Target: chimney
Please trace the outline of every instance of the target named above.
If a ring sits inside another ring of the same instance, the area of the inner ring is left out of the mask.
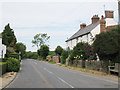
[[[113,13],[115,12],[113,11],[105,11],[105,18],[113,18],[114,17]]]
[[[92,19],[92,24],[97,23],[95,22],[99,21],[99,19],[98,15],[94,15],[91,19]]]
[[[87,24],[83,23],[81,24],[80,25],[81,30],[82,29],[86,27],[86,25]]]
[[[103,15],[100,21],[100,32],[105,32],[106,30],[106,20],[105,22]]]

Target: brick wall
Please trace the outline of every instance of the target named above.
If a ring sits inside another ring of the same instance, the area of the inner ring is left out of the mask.
[[[59,63],[59,57],[57,56],[53,56],[52,60],[57,63]]]

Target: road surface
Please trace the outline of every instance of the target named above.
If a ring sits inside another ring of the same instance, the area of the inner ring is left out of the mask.
[[[22,61],[22,68],[18,74],[15,79],[11,84],[6,87],[9,88],[118,88],[118,82],[114,80],[110,79],[107,79],[99,76],[83,73],[85,72],[81,72],[73,70],[68,69],[64,67],[61,67],[57,65],[48,63],[47,62],[39,61],[31,59],[26,59]]]

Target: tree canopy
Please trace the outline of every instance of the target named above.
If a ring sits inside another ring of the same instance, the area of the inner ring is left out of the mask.
[[[24,55],[25,57],[26,47],[23,43],[16,43],[16,51],[17,53],[21,52],[21,53],[22,59]]]
[[[40,49],[40,56],[44,59],[46,59],[46,55],[47,57],[49,53],[49,47],[46,45],[42,45]]]
[[[61,56],[63,49],[61,46],[57,46],[56,50],[55,48],[55,53],[60,56]]]
[[[119,62],[120,60],[118,60],[118,56],[120,59],[120,50],[119,52],[120,48],[120,26],[118,26],[118,27],[112,30],[106,31],[108,32],[103,32],[98,35],[96,35],[96,38],[93,44],[94,51],[97,53],[101,61],[102,60],[110,60],[114,62]]]
[[[47,43],[48,41],[50,37],[51,36],[47,36],[47,34],[43,34],[39,33],[40,34],[36,34],[34,37],[34,41],[33,39],[32,42],[34,45],[32,46],[37,46],[37,47],[39,50],[42,45],[45,45],[46,41]]]
[[[9,24],[7,24],[4,29],[2,33],[2,40],[3,44],[4,44],[8,47],[13,47],[14,48],[17,41],[16,37],[15,37],[13,29],[11,29]]]

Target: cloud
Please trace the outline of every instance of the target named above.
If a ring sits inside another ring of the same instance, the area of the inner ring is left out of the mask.
[[[115,0],[18,0],[20,1],[16,0],[1,0],[0,2],[48,2],[46,3],[51,2],[115,2]]]
[[[105,5],[105,9],[108,10],[113,10],[115,14],[115,20],[118,20],[117,3],[117,1],[111,0],[108,1],[110,2],[106,2],[109,0],[91,0],[93,1],[84,0],[88,2],[86,2],[79,0],[55,0],[50,0],[50,2],[47,0],[43,0],[40,2],[39,3],[35,0],[31,3],[32,2],[25,2],[21,0],[19,0],[19,3],[15,2],[8,2],[5,0],[4,1],[0,1],[1,2],[0,5],[0,12],[2,12],[2,14],[0,14],[0,31],[1,33],[4,28],[4,26],[8,23],[10,23],[11,28],[13,29],[18,40],[18,42],[22,42],[26,44],[27,46],[27,50],[36,50],[35,47],[33,49],[31,42],[31,41],[36,34],[39,33],[46,33],[51,36],[51,38],[49,42],[50,46],[50,49],[53,50],[55,49],[57,45],[59,45],[63,46],[64,49],[66,46],[65,40],[70,37],[80,28],[80,24],[83,23],[90,24],[91,22],[91,18],[94,14],[98,14],[100,18],[102,14],[103,16],[104,14],[104,9],[103,5]],[[12,1],[14,0],[9,0]],[[100,1],[102,2],[97,2]]]

